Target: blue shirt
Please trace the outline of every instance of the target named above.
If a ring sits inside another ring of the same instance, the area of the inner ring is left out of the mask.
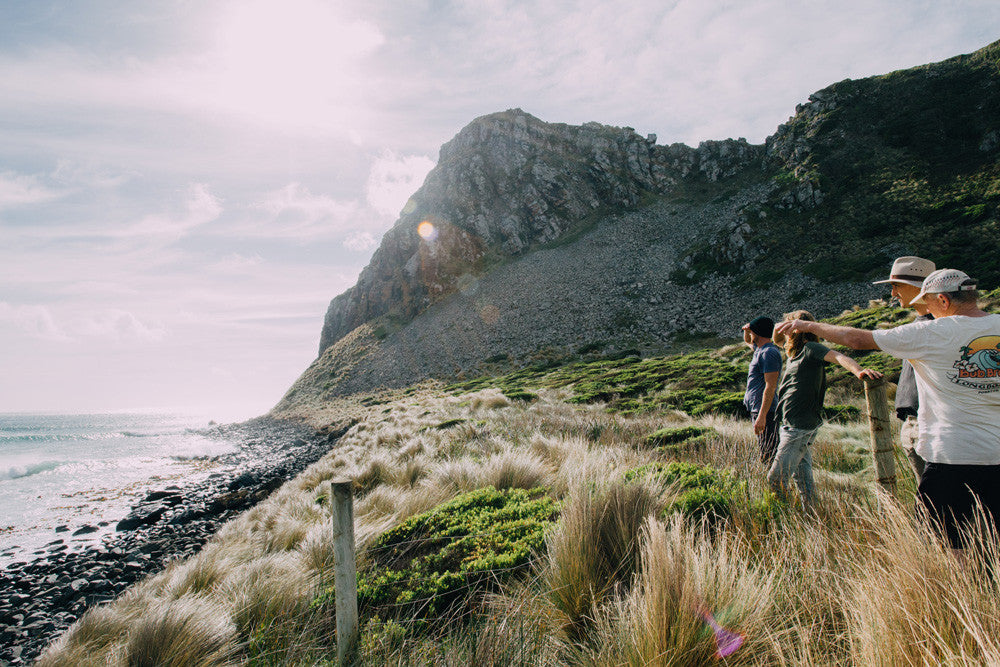
[[[762,406],[765,384],[764,373],[780,372],[782,365],[781,354],[777,346],[770,342],[762,346],[754,348],[753,356],[750,362],[744,404],[751,413],[758,413]],[[777,401],[773,399],[768,413],[775,412]]]

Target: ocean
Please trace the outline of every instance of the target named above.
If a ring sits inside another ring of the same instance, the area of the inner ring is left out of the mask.
[[[0,564],[35,558],[47,546],[61,538],[70,549],[95,543],[115,530],[115,524],[129,512],[131,506],[151,490],[201,481],[220,465],[214,457],[233,451],[237,444],[209,434],[210,422],[206,417],[171,414],[0,414]],[[94,532],[73,533],[85,527],[96,528]]]

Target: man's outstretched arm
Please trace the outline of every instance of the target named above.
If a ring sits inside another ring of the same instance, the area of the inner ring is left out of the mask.
[[[871,331],[819,322],[795,319],[790,321],[782,322],[775,326],[775,333],[787,334],[794,332],[810,332],[825,340],[857,350],[872,349],[879,349],[875,342]]]

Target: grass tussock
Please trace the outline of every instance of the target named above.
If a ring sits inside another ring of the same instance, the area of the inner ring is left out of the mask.
[[[566,502],[559,527],[547,540],[548,562],[543,576],[552,604],[562,614],[564,631],[572,638],[580,637],[593,617],[596,608],[617,589],[629,583],[638,565],[640,531],[647,518],[659,509],[658,499],[646,486],[617,480],[596,488],[582,485],[575,488]]]
[[[110,660],[119,661],[120,650],[114,645],[117,639],[126,635],[131,620],[119,610],[108,607],[99,606],[89,610],[74,624],[70,630],[53,644],[40,657],[36,664],[42,667],[61,667],[106,665]]]
[[[209,594],[212,590],[223,582],[227,574],[227,568],[225,563],[212,557],[210,551],[196,556],[186,563],[175,568],[175,574],[171,578],[169,586],[171,596],[177,599],[187,595]]]
[[[235,628],[229,618],[217,606],[197,597],[186,597],[167,605],[153,606],[130,626],[121,661],[131,667],[184,667],[191,666],[206,667],[230,664],[234,653]]]
[[[480,483],[485,486],[490,486],[500,489],[529,489],[548,486],[549,470],[543,461],[530,454],[514,451],[506,451],[490,457],[484,464]]]
[[[640,573],[633,589],[602,609],[596,622],[597,632],[605,641],[594,649],[584,651],[588,663],[602,665],[691,665],[712,663],[718,649],[714,634],[704,618],[706,614],[730,631],[743,636],[742,655],[760,655],[766,648],[766,636],[776,614],[773,591],[777,574],[754,562],[753,554],[739,539],[727,534],[712,537],[702,526],[689,524],[678,515],[665,524],[651,519],[644,526]]]

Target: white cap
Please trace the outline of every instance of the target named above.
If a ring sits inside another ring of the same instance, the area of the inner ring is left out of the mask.
[[[921,287],[924,279],[937,269],[933,261],[914,256],[898,257],[894,262],[891,270],[889,279],[876,281],[872,284],[895,283],[902,283],[911,285],[915,287]]]
[[[961,291],[972,291],[977,289],[976,283],[964,272],[954,269],[941,269],[933,272],[923,281],[920,292],[915,298],[911,300],[910,305],[925,303],[924,297],[928,294],[950,293]]]

